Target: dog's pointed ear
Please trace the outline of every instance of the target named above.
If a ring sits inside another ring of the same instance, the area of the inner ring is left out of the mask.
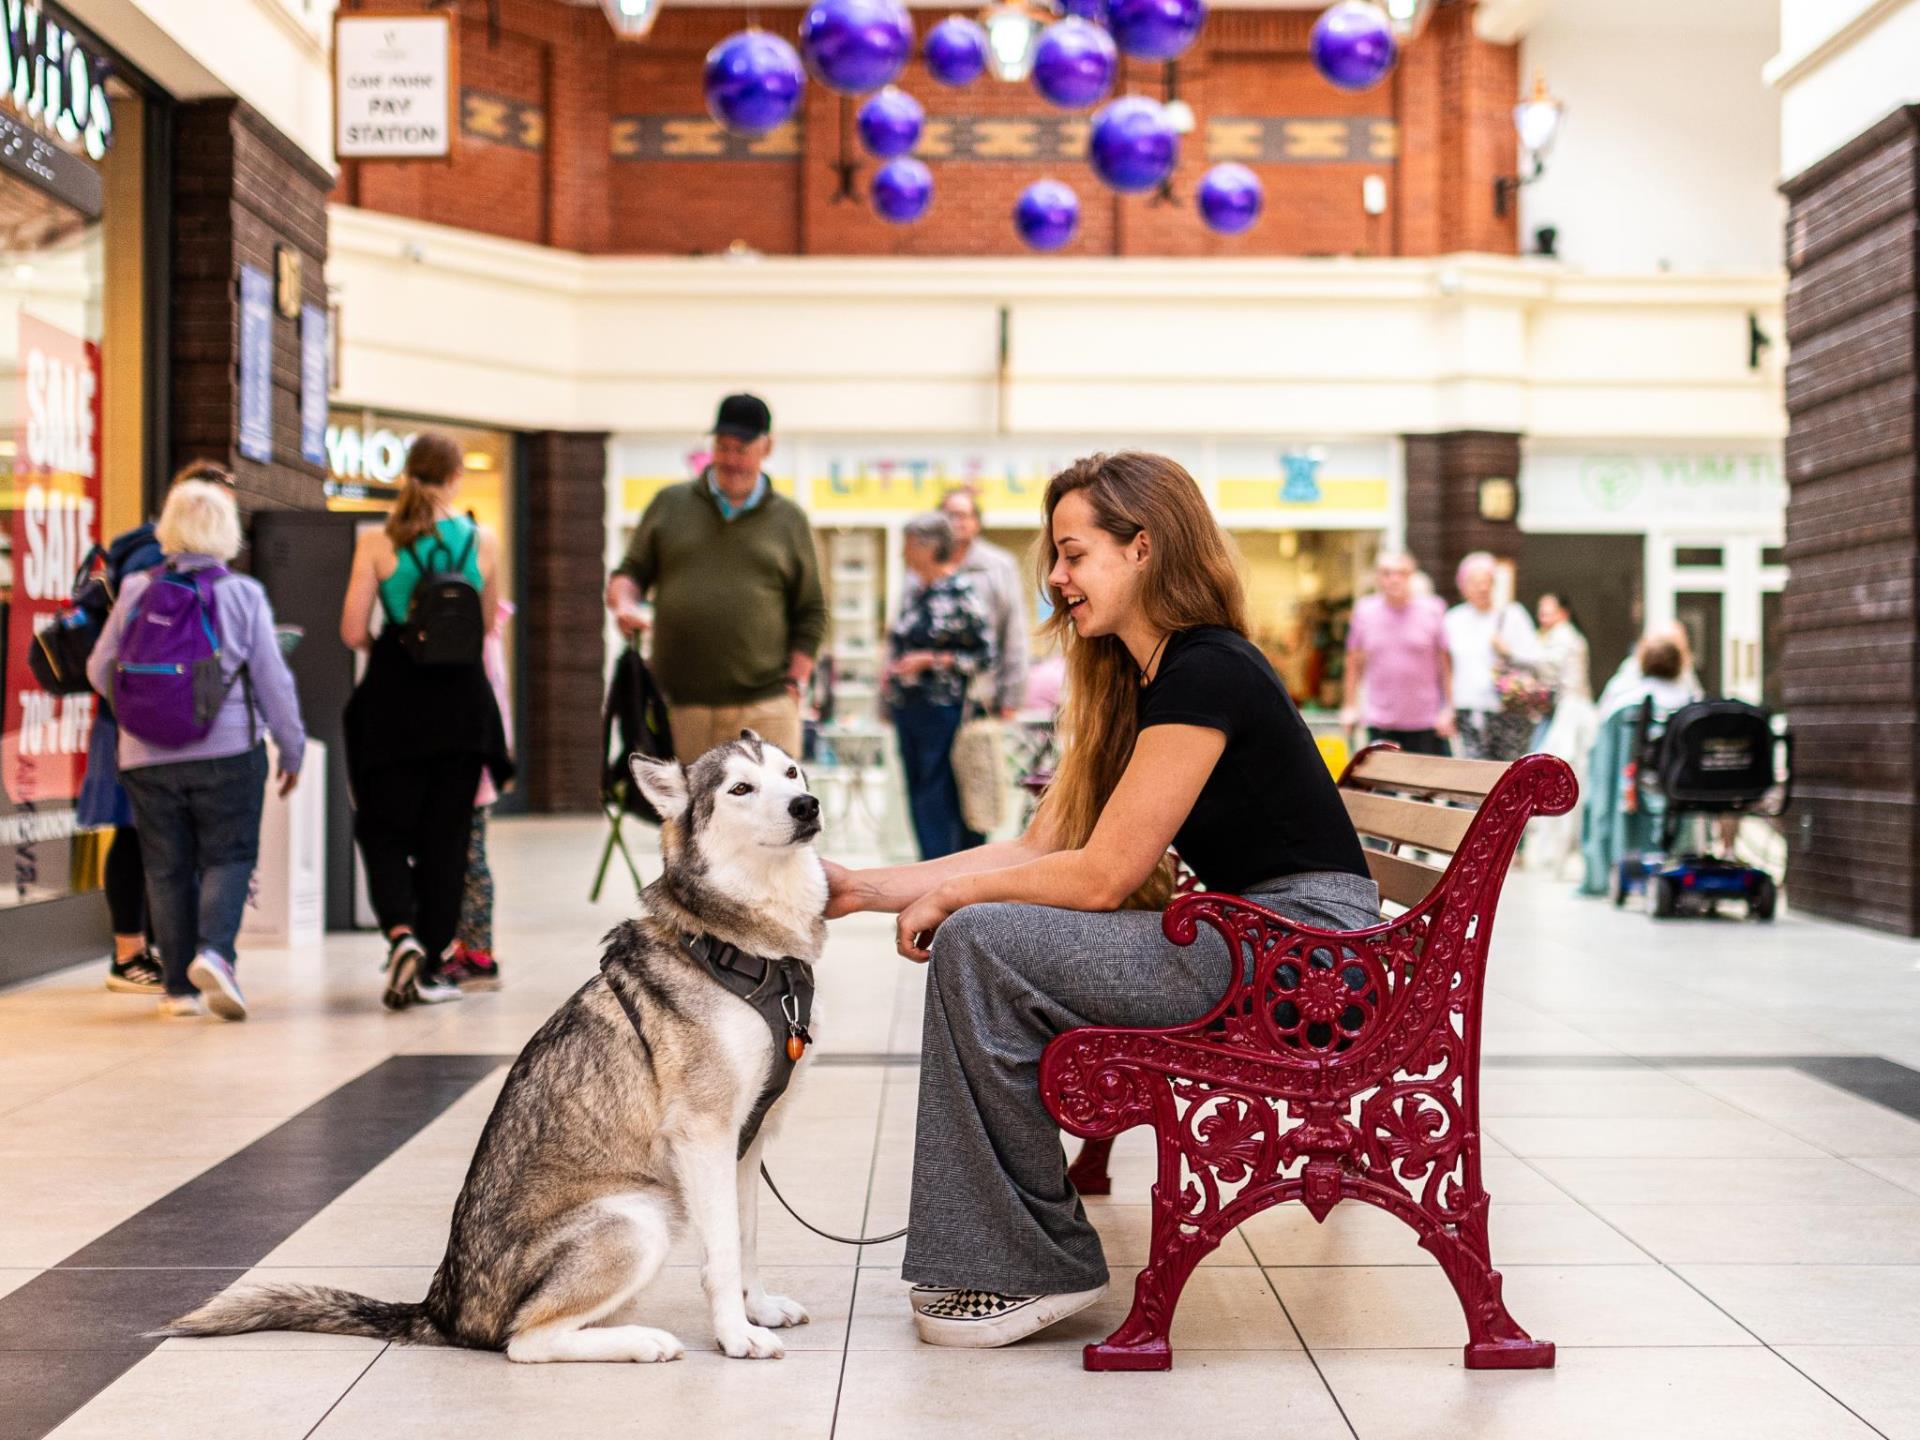
[[[739,739],[746,742],[757,743],[762,743],[762,737],[756,732],[750,728],[743,728],[740,733]]]
[[[677,760],[656,760],[635,753],[630,759],[630,770],[642,793],[664,820],[675,820],[685,813],[689,802],[686,772]]]

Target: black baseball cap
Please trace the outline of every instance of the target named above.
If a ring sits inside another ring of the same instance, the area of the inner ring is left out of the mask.
[[[758,396],[741,393],[727,396],[720,403],[713,431],[717,435],[725,435],[749,441],[757,440],[771,431],[771,416],[769,408]]]

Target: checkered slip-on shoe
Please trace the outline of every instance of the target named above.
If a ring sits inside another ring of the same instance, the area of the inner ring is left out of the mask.
[[[952,1294],[957,1287],[952,1287],[929,1285],[914,1285],[910,1292],[910,1304],[916,1314],[922,1312],[926,1307],[945,1296]]]
[[[1085,1291],[1037,1296],[1012,1296],[972,1289],[957,1289],[933,1300],[915,1312],[915,1326],[921,1342],[951,1348],[996,1348],[1019,1341],[1094,1304],[1105,1293],[1106,1285]]]

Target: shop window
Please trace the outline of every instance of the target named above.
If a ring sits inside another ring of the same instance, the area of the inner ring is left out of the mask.
[[[1712,568],[1721,566],[1724,562],[1724,551],[1718,547],[1676,547],[1674,554],[1674,562],[1677,567],[1686,568]]]

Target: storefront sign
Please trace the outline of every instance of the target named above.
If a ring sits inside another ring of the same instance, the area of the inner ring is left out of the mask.
[[[300,306],[301,381],[301,457],[310,464],[321,465],[328,463],[329,322],[326,312],[317,305],[308,304]]]
[[[51,8],[21,0],[0,3],[0,167],[51,193],[92,220],[101,216],[103,203],[101,178],[92,163],[104,159],[113,137],[113,118],[107,86],[108,66]]]
[[[340,158],[441,158],[449,153],[454,120],[454,54],[449,16],[340,16],[336,19],[335,44],[337,137],[336,150]]]
[[[417,433],[411,429],[402,430],[383,426],[367,429],[357,424],[328,424],[324,436],[325,457],[330,471],[329,494],[340,493],[343,487],[363,487],[369,483],[385,486],[398,486],[404,469],[407,451]]]
[[[1644,452],[1554,450],[1530,447],[1523,462],[1520,487],[1520,523],[1523,530],[1546,533],[1640,533],[1703,525],[1724,529],[1778,532],[1787,496],[1777,449],[1724,450],[1692,449]]]
[[[99,535],[100,475],[100,354],[97,346],[22,314],[19,339],[21,402],[16,432],[11,540],[15,571],[8,635],[4,733],[0,738],[0,766],[8,798],[17,806],[73,799],[83,775],[95,703],[94,695],[56,696],[41,690],[27,663],[34,636],[69,601],[74,574]]]
[[[1216,506],[1237,526],[1259,521],[1296,528],[1325,528],[1330,520],[1342,525],[1384,525],[1389,514],[1391,453],[1382,445],[1360,443],[1302,444],[1259,446],[1223,441],[1217,455],[1218,478],[1215,485]]]
[[[272,461],[272,337],[273,315],[272,282],[267,273],[252,266],[242,266],[240,280],[239,422],[237,448],[242,456],[264,464]]]

